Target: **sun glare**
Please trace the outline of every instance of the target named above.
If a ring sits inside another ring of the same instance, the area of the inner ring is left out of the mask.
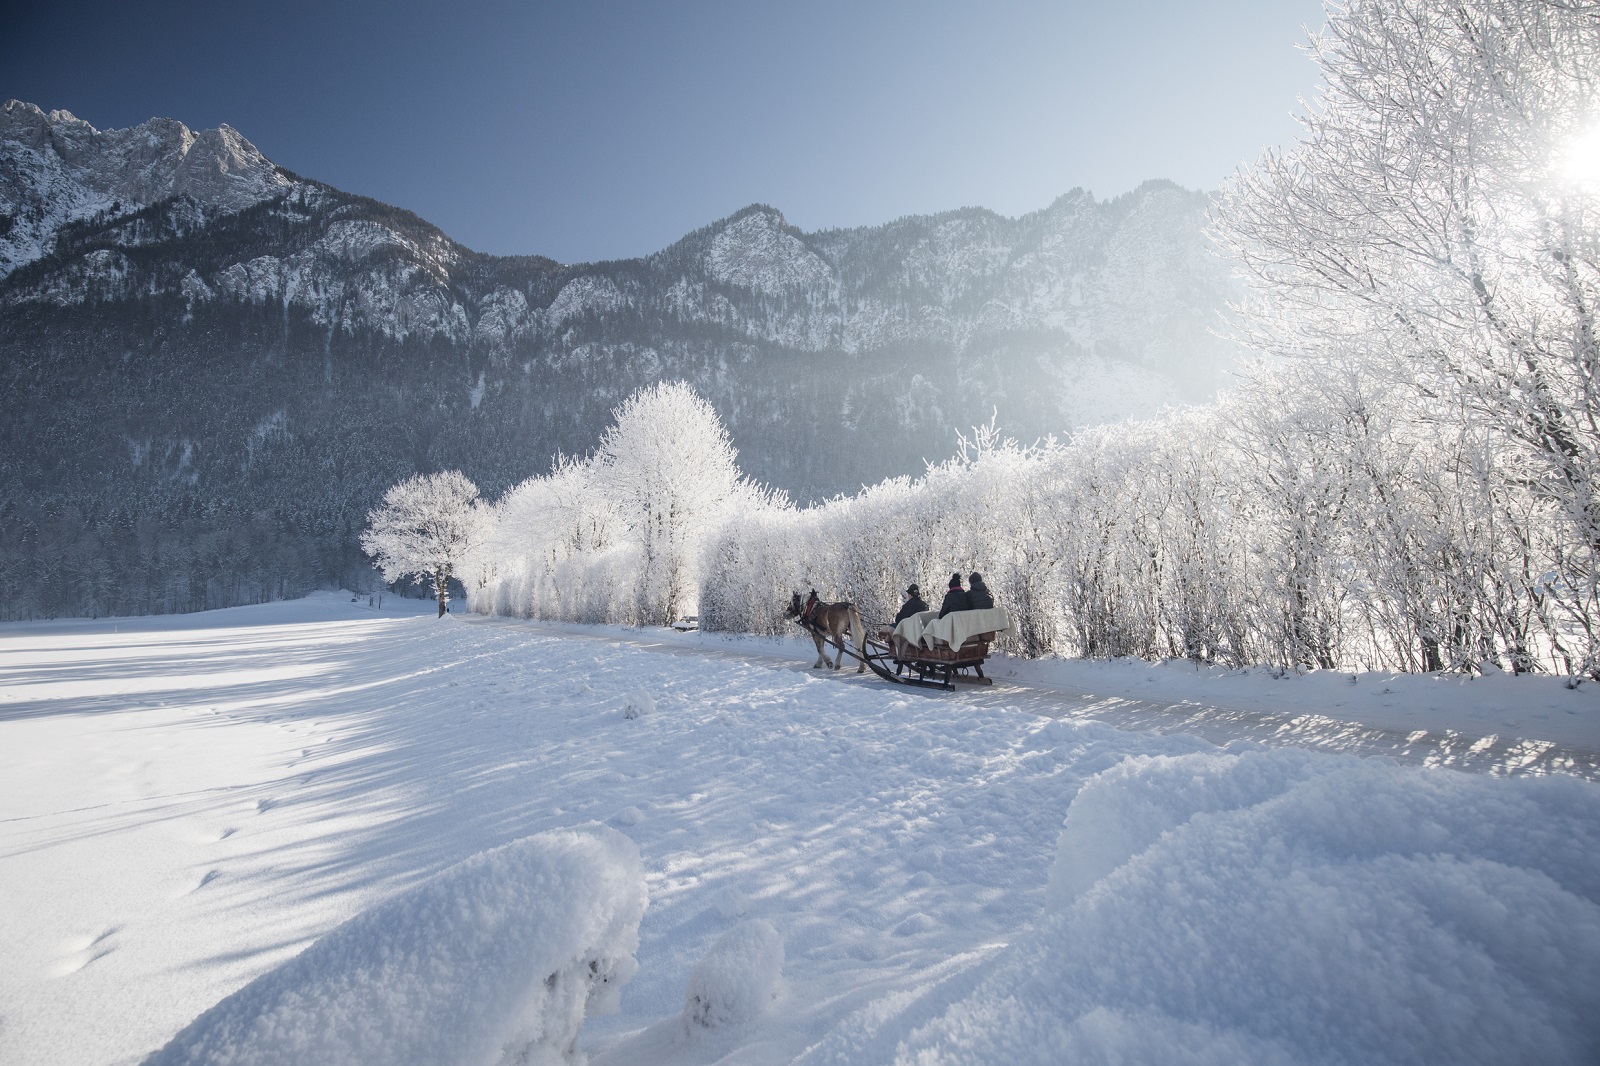
[[[1564,180],[1586,191],[1600,191],[1600,125],[1594,125],[1582,132],[1568,144],[1561,158],[1560,173]]]

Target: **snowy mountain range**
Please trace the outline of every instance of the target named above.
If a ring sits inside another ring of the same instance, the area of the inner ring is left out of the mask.
[[[855,229],[802,233],[773,208],[754,204],[641,259],[582,264],[474,253],[414,214],[289,173],[228,127],[196,133],[170,118],[103,132],[69,114],[11,100],[0,112],[0,398],[9,414],[0,432],[1,563],[26,585],[63,540],[77,545],[16,613],[123,607],[144,610],[233,602],[332,579],[355,560],[352,534],[384,486],[414,470],[459,466],[491,494],[547,468],[553,453],[592,448],[614,405],[639,385],[672,376],[695,384],[727,422],[747,473],[809,499],[851,489],[949,454],[955,432],[997,414],[1002,429],[1025,439],[1209,397],[1236,353],[1211,332],[1232,289],[1227,266],[1211,255],[1203,233],[1208,196],[1159,181],[1107,202],[1079,189],[1020,219],[972,208]],[[177,569],[157,556],[220,530],[236,541]],[[106,573],[85,578],[84,551]],[[155,546],[136,552],[140,528]]]

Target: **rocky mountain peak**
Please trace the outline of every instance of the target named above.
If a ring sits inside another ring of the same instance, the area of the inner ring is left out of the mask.
[[[785,228],[788,224],[784,215],[778,208],[764,203],[753,203],[738,210],[722,221],[721,225],[726,226],[742,222],[752,218],[759,219],[760,224],[773,228]]]
[[[175,119],[154,118],[131,128],[100,130],[64,110],[47,111],[30,103],[10,99],[0,110],[0,277],[48,252],[60,227],[99,214],[121,214],[179,196],[187,196],[215,215],[237,211],[286,192],[294,182],[244,137],[227,125],[197,133]]]
[[[810,248],[777,210],[766,205],[753,205],[742,210],[724,222],[707,249],[705,263],[708,274],[720,282],[770,294],[796,289],[831,289],[834,285],[832,267]]]
[[[46,112],[34,104],[10,98],[0,108],[0,141],[20,144],[36,149],[43,148],[52,130],[56,128],[81,127],[92,130],[88,123],[64,110]]]

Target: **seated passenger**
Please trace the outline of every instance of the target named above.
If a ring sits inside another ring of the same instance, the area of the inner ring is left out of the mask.
[[[969,594],[962,586],[962,579],[959,572],[951,575],[947,591],[945,595],[938,615],[940,619],[953,612],[971,610],[971,602]]]
[[[905,591],[906,601],[893,621],[893,626],[897,626],[905,619],[929,609],[927,603],[921,598],[919,588],[916,583],[912,583]]]
[[[974,572],[969,575],[970,588],[969,595],[971,609],[975,610],[990,609],[994,607],[994,600],[980,573]]]

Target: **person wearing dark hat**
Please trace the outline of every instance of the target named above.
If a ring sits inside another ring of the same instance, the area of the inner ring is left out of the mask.
[[[928,604],[921,598],[919,588],[916,583],[911,583],[905,591],[906,600],[899,612],[895,617],[893,625],[898,626],[900,622],[914,615],[928,610]]]
[[[970,600],[971,608],[975,610],[990,609],[994,607],[994,599],[980,573],[972,572],[969,576],[970,589],[968,595]]]
[[[947,591],[942,602],[938,617],[942,618],[955,611],[972,610],[970,596],[962,586],[962,576],[958,573],[952,573]]]

